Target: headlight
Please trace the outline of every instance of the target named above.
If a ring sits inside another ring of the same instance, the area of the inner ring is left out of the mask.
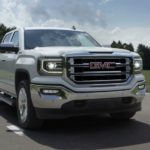
[[[42,58],[44,59],[40,59],[40,73],[54,75],[61,75],[63,71],[63,65],[62,62],[63,64],[63,59],[61,58],[52,58],[46,59]]]
[[[137,73],[141,73],[143,68],[143,62],[141,58],[135,58],[133,62],[134,72]]]
[[[46,69],[49,70],[55,70],[57,67],[57,63],[55,62],[47,62],[46,65]]]

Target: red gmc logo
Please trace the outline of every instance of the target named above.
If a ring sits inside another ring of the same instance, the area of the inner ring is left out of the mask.
[[[117,63],[113,62],[90,62],[90,69],[103,69],[101,70],[106,69],[114,69],[115,68],[115,64]]]

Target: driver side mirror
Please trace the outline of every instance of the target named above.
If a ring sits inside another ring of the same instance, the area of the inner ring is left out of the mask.
[[[19,51],[19,47],[15,47],[14,44],[10,43],[6,43],[8,44],[0,44],[0,53],[6,53],[4,52],[11,53],[13,52],[17,53]]]

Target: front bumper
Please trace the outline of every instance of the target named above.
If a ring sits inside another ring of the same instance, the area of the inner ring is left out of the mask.
[[[136,84],[131,84],[132,88],[122,90],[112,90],[114,89],[107,91],[86,91],[86,90],[81,92],[72,90],[67,87],[63,85],[50,85],[32,84],[30,85],[31,91],[31,96],[33,105],[37,111],[37,115],[41,118],[51,118],[53,114],[56,114],[56,116],[67,116],[91,114],[95,113],[106,112],[110,113],[111,112],[132,111],[137,111],[141,109],[141,103],[144,97],[145,93],[145,87],[139,90],[139,86],[145,84],[145,80],[134,83]],[[57,90],[60,91],[56,94],[46,94],[42,93],[43,88],[44,89],[53,90]]]

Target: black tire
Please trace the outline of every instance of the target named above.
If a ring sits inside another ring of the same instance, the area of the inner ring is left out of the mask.
[[[121,120],[129,120],[137,113],[135,112],[121,112],[119,113],[114,113],[110,114],[110,115],[112,119]]]
[[[18,87],[17,94],[17,108],[18,122],[20,127],[27,129],[36,129],[41,127],[43,122],[44,121],[37,118],[35,110],[32,103],[30,92],[29,82],[28,80],[24,80],[20,82]],[[21,116],[19,104],[19,92],[21,92],[21,90],[24,90],[26,94],[27,99],[26,102],[26,108],[27,108],[25,120],[22,119]]]

